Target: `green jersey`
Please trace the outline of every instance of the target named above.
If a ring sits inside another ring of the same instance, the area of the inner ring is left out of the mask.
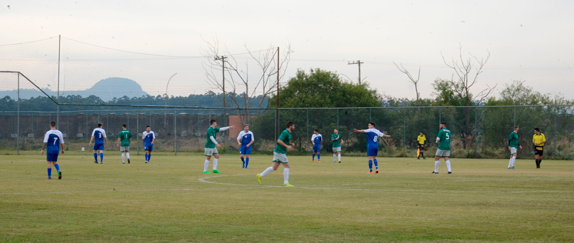
[[[331,139],[333,140],[332,145],[332,147],[336,148],[341,147],[341,135],[339,134],[332,134]]]
[[[132,137],[131,132],[127,130],[122,130],[119,134],[118,138],[120,138],[120,146],[121,146],[125,147],[130,146],[130,140]]]
[[[209,127],[207,131],[207,135],[206,136],[207,140],[205,146],[205,148],[215,148],[215,144],[210,138],[212,135],[215,140],[216,138],[216,133],[220,131],[220,128],[215,128]]]
[[[287,129],[285,129],[280,135],[278,139],[282,141],[286,144],[289,145],[292,138],[291,132]],[[274,151],[274,152],[282,154],[286,154],[287,149],[286,148],[286,147],[278,143],[277,143],[275,148]]]
[[[450,145],[451,132],[448,129],[444,128],[442,129],[440,129],[438,134],[437,136],[440,140],[439,139],[438,149],[443,150],[451,150]]]
[[[513,131],[509,136],[509,146],[511,147],[518,148],[519,146],[519,142],[517,133],[516,133]]]

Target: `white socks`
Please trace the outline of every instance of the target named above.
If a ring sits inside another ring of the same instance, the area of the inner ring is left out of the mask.
[[[122,153],[121,155],[122,161],[122,163],[125,163],[125,154]]]
[[[288,184],[289,183],[288,181],[289,177],[289,173],[290,169],[289,168],[285,168],[284,171],[284,184]]]
[[[214,158],[213,163],[213,170],[217,170],[218,160],[217,158]]]
[[[130,159],[130,157],[129,153],[130,152],[126,153],[127,158]]]
[[[340,163],[341,160],[341,154],[338,154],[338,159]]]
[[[260,177],[262,177],[274,171],[273,167],[269,167],[263,171],[260,175]]]
[[[209,164],[209,160],[205,160],[204,165],[204,172],[206,172]]]
[[[449,172],[451,172],[451,165],[450,160],[447,160],[446,163],[448,171]]]
[[[514,166],[515,161],[516,157],[514,157],[514,156],[510,158],[509,163],[509,167],[508,165],[509,168],[513,166]]]
[[[336,154],[333,154],[334,160],[334,162],[336,162],[337,156]]]
[[[439,161],[435,161],[435,172],[437,172],[438,174],[439,164],[440,162]]]

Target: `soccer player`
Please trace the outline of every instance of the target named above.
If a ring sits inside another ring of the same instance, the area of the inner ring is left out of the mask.
[[[289,162],[287,156],[287,150],[292,150],[295,144],[291,142],[292,138],[292,133],[295,128],[294,122],[288,122],[287,127],[280,135],[277,141],[276,146],[274,150],[273,165],[264,170],[261,174],[257,174],[257,178],[260,185],[261,183],[261,178],[270,173],[274,171],[278,168],[280,164],[283,164],[284,170],[284,186],[290,187],[294,186],[288,182],[290,167]]]
[[[146,163],[150,162],[151,158],[151,154],[153,150],[153,146],[155,139],[155,134],[152,130],[151,132],[151,128],[148,124],[146,127],[146,132],[145,130],[142,134],[142,139],[144,144],[145,156],[145,163]]]
[[[418,152],[417,159],[421,160],[420,159],[421,155],[423,158],[423,159],[427,159],[424,156],[424,148],[426,140],[426,138],[423,132],[420,132],[420,134],[417,138],[418,144]]]
[[[322,147],[323,139],[321,134],[319,134],[318,129],[315,129],[311,139],[313,145],[313,149],[312,162],[314,162],[315,155],[317,155],[318,163],[320,163],[320,151]]]
[[[43,155],[45,149],[47,148],[47,170],[48,176],[47,180],[51,180],[51,170],[52,163],[56,169],[58,173],[58,179],[62,179],[62,174],[59,166],[57,160],[60,148],[61,148],[61,153],[64,154],[64,144],[63,135],[60,131],[56,129],[56,122],[52,121],[50,124],[51,131],[46,132],[43,142],[43,147],[41,151],[41,155]]]
[[[535,153],[535,158],[537,169],[539,169],[542,160],[544,144],[546,140],[545,135],[540,132],[539,128],[535,128],[535,135],[533,135],[533,141]]]
[[[220,131],[224,131],[229,129],[233,127],[233,126],[224,127],[220,128],[216,128],[218,122],[213,118],[210,122],[210,126],[207,131],[207,136],[206,134],[207,140],[205,146],[205,152],[206,160],[204,163],[204,174],[210,174],[207,170],[211,157],[213,156],[215,157],[213,163],[213,168],[212,173],[221,173],[217,169],[218,162],[219,156],[217,149],[221,147],[216,140],[216,133]]]
[[[367,135],[367,155],[369,159],[369,174],[373,174],[372,168],[373,160],[376,168],[375,173],[379,173],[378,166],[378,162],[376,158],[378,154],[379,140],[380,137],[391,137],[390,135],[386,135],[381,132],[375,128],[375,122],[369,122],[368,129],[360,130],[354,128],[354,132],[363,133]]]
[[[332,147],[333,151],[334,163],[336,163],[337,157],[337,153],[338,155],[338,159],[340,164],[341,162],[341,145],[343,142],[342,138],[341,140],[341,136],[338,132],[338,129],[334,129],[334,135],[333,133],[331,137],[332,141]]]
[[[443,157],[447,166],[448,172],[448,174],[452,174],[450,161],[449,158],[451,149],[450,147],[450,143],[451,133],[446,127],[446,122],[442,122],[440,125],[440,129],[437,135],[436,142],[438,143],[438,147],[435,156],[435,170],[431,173],[434,174],[438,174],[438,171],[440,162],[440,158]]]
[[[243,167],[241,168],[247,169],[249,161],[249,157],[251,153],[252,144],[254,143],[254,137],[253,133],[249,130],[249,125],[245,124],[247,125],[244,125],[244,130],[240,132],[237,138],[237,141],[240,146],[240,157],[243,163]],[[244,156],[246,157],[244,160]]]
[[[97,164],[97,153],[99,150],[100,154],[100,163],[103,164],[103,159],[104,155],[103,152],[105,147],[105,143],[107,143],[107,138],[105,130],[102,128],[103,124],[102,123],[98,123],[96,128],[93,131],[89,144],[90,147],[95,137],[95,143],[93,149],[94,154],[95,162],[93,162]]]
[[[119,133],[117,143],[117,147],[119,147],[121,152],[122,164],[125,164],[125,160],[127,156],[128,165],[129,163],[130,165],[129,145],[130,146],[132,136],[130,131],[127,130],[127,125],[123,123],[122,128],[123,130]]]
[[[518,135],[519,127],[515,125],[514,130],[511,134],[510,134],[508,139],[509,141],[508,149],[510,150],[511,157],[510,157],[508,169],[514,169],[514,165],[517,155],[517,150],[518,148],[522,149],[522,147],[519,143]]]

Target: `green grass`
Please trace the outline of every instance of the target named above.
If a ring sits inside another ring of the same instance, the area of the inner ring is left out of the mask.
[[[324,156],[321,164],[310,162],[310,157],[290,156],[291,166],[290,182],[297,187],[284,188],[282,168],[263,178],[263,186],[258,185],[255,175],[270,165],[271,156],[253,156],[248,170],[242,169],[238,156],[222,155],[218,168],[223,174],[202,174],[204,157],[198,154],[154,154],[151,164],[143,164],[143,155],[132,154],[132,165],[121,165],[119,152],[107,152],[103,165],[95,165],[89,152],[73,152],[59,157],[64,179],[47,181],[45,157],[25,151],[25,155],[0,155],[0,240],[7,242],[319,242],[574,242],[574,171],[572,162],[544,160],[540,170],[535,169],[534,160],[517,160],[515,170],[507,170],[507,160],[452,159],[454,174],[448,175],[443,161],[439,175],[431,175],[433,159],[422,160],[395,158],[380,158],[381,174],[368,175],[366,157],[343,157],[343,164],[333,164],[331,155]]]

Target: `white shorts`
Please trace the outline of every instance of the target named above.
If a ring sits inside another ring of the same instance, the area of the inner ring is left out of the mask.
[[[517,153],[517,148],[511,147],[510,150],[510,154],[512,155]]]
[[[333,151],[334,153],[339,152],[341,152],[341,147],[333,147]]]
[[[288,158],[287,160],[287,155],[285,154],[278,153],[274,152],[273,155],[274,155],[273,160],[273,162],[285,163],[289,163]]]
[[[205,150],[205,156],[211,156],[215,154],[218,154],[218,152],[217,148],[204,148]]]
[[[129,152],[129,146],[120,146],[120,152]]]
[[[437,149],[435,156],[442,157],[450,157],[450,152],[452,151],[448,150],[443,150]]]

